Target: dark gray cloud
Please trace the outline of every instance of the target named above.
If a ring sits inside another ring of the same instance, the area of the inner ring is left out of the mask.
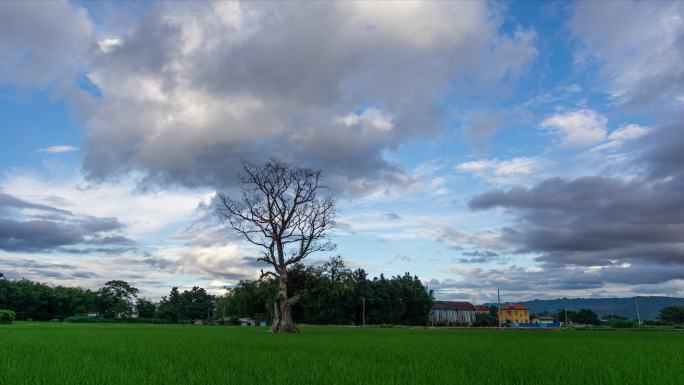
[[[65,251],[71,250],[66,246],[73,246],[82,244],[107,245],[130,245],[133,241],[117,233],[123,229],[124,225],[115,218],[103,218],[81,215],[49,206],[40,204],[31,203],[8,194],[0,193],[0,249],[8,251],[23,252],[52,251],[56,250]]]
[[[585,265],[604,264],[611,260],[631,260],[638,259],[666,263],[684,263],[684,250],[677,244],[684,242],[684,192],[678,180],[652,182],[644,181],[624,181],[612,178],[587,177],[574,180],[553,179],[547,180],[532,188],[516,188],[506,191],[491,191],[476,197],[469,204],[474,209],[501,207],[513,210],[516,216],[516,226],[506,228],[503,236],[508,242],[519,246],[519,252],[543,252],[542,261]]]
[[[97,273],[79,270],[78,266],[68,264],[44,262],[28,259],[23,260],[9,259],[4,259],[0,258],[0,268],[7,274],[9,278],[22,278],[27,274],[32,277],[63,280],[72,279],[84,279],[97,277]]]
[[[592,286],[594,281],[631,284],[640,283],[652,284],[683,278],[684,264],[684,159],[680,151],[684,146],[684,127],[680,123],[666,125],[653,131],[641,142],[632,157],[637,176],[629,179],[598,177],[586,177],[575,179],[554,178],[546,180],[531,188],[517,187],[505,191],[499,190],[490,191],[475,197],[469,202],[471,209],[480,210],[498,207],[506,210],[515,217],[511,225],[503,229],[502,238],[520,252],[537,254],[543,268],[558,269],[560,275],[563,267],[599,268],[598,272],[584,276],[592,279],[588,282],[578,278],[574,283],[578,286]]]
[[[461,258],[457,260],[461,263],[485,263],[500,259],[499,254],[495,252],[486,250],[477,250],[473,251],[463,252],[462,256],[467,258]]]
[[[402,219],[401,216],[395,213],[387,213],[383,215],[384,217],[385,218],[391,221],[396,221]]]
[[[13,84],[44,87],[46,85],[65,85],[71,83],[79,70],[84,66],[86,53],[93,42],[91,36],[93,28],[85,10],[66,1],[38,2],[4,1],[0,3],[0,81]]]
[[[67,264],[59,264],[43,262],[39,262],[34,260],[0,260],[1,263],[6,266],[19,267],[29,269],[66,269],[71,270],[76,269],[76,266]]]
[[[82,271],[77,271],[79,272],[74,272],[72,275],[72,277],[77,278],[86,279],[98,277],[98,274],[92,272]]]
[[[70,212],[65,210],[58,209],[47,205],[37,204],[29,202],[23,200],[8,194],[0,192],[0,212],[5,211],[9,209],[34,209],[44,211],[51,213],[70,214]]]
[[[681,111],[670,118],[671,122],[667,123],[660,129],[644,138],[642,145],[646,148],[637,159],[638,163],[646,166],[647,179],[662,180],[674,183],[674,186],[680,190],[684,189],[684,151],[682,151],[684,144],[684,110],[683,105]]]
[[[56,250],[63,253],[72,254],[89,255],[96,254],[100,254],[119,255],[138,250],[134,247],[118,247],[114,246],[115,247],[61,247]]]

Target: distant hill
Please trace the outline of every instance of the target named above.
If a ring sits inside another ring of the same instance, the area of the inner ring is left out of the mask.
[[[565,307],[569,310],[578,310],[583,308],[587,308],[593,310],[600,316],[610,314],[614,314],[624,316],[632,319],[636,319],[636,315],[635,298],[638,303],[640,315],[642,320],[655,320],[661,308],[672,305],[684,306],[684,298],[651,296],[647,297],[641,297],[621,298],[562,298],[551,300],[535,300],[524,302],[518,302],[528,307],[531,313],[535,314],[543,312],[554,312]]]

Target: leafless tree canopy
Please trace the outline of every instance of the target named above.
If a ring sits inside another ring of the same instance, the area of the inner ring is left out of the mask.
[[[287,280],[287,267],[300,261],[315,252],[332,250],[335,246],[326,238],[334,224],[335,214],[335,200],[328,194],[330,190],[321,183],[321,171],[295,167],[277,159],[271,159],[261,166],[243,162],[241,198],[235,199],[220,194],[219,214],[225,225],[230,229],[242,235],[245,239],[261,248],[261,256],[257,259],[271,265],[274,269],[262,273],[262,277],[272,276],[280,281],[281,289],[284,293],[279,293],[280,307],[276,306],[276,313],[280,312],[282,317],[289,317],[289,307],[297,298],[287,298],[286,288]]]

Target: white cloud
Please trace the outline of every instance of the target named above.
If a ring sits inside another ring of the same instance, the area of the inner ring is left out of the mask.
[[[36,151],[46,153],[56,154],[61,153],[73,152],[78,151],[78,148],[74,146],[68,145],[55,145],[36,150]]]
[[[237,243],[230,243],[225,245],[205,247],[194,247],[190,246],[170,247],[159,251],[157,255],[167,259],[176,261],[177,263],[185,273],[201,273],[208,274],[212,277],[216,277],[228,280],[235,284],[241,279],[254,279],[258,278],[260,270],[256,264],[256,253],[248,249],[242,250]],[[263,266],[264,270],[268,270],[267,266]]]
[[[103,53],[108,53],[113,49],[118,46],[122,44],[124,42],[119,38],[107,38],[99,41],[98,40],[98,45],[100,49]]]
[[[593,148],[592,151],[597,151],[614,150],[620,148],[625,142],[639,138],[645,135],[649,132],[649,128],[636,124],[625,124],[627,125],[622,125],[617,129],[611,132],[608,136],[605,142]]]
[[[563,145],[570,147],[582,147],[596,144],[604,140],[607,135],[607,118],[601,114],[593,110],[585,109],[557,114],[548,117],[542,121],[541,127],[549,130],[561,136]]]
[[[644,135],[648,132],[648,128],[641,126],[637,124],[628,124],[621,126],[617,129],[610,133],[609,140],[615,140],[622,141],[635,139],[640,137]]]
[[[348,127],[357,127],[361,129],[367,129],[369,128],[380,131],[389,131],[393,129],[392,116],[378,108],[368,108],[359,114],[353,113],[336,120]]]
[[[547,166],[545,161],[539,158],[533,157],[519,157],[508,160],[488,159],[465,162],[456,166],[456,170],[465,173],[469,173],[490,183],[497,184],[514,184],[530,182],[544,175],[545,170]]]
[[[31,175],[8,174],[0,183],[0,187],[7,193],[32,202],[49,204],[59,208],[97,217],[117,217],[126,227],[126,234],[135,239],[178,224],[191,219],[200,203],[209,201],[214,192],[204,191],[163,190],[143,192],[137,189],[135,178],[128,178],[118,182],[114,181],[100,184],[91,184],[79,175],[64,180],[53,180]]]

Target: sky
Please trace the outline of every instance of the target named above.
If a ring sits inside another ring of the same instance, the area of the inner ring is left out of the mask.
[[[411,273],[421,278],[440,300],[493,301],[499,288],[505,301],[565,297],[684,296],[684,3],[680,2],[229,2],[4,2],[0,4],[0,270],[8,278],[96,288],[113,279],[123,279],[141,289],[143,296],[158,299],[173,287],[202,286],[217,294],[242,279],[257,279],[256,250],[221,226],[215,213],[217,193],[236,194],[241,161],[260,162],[273,155],[296,165],[319,169],[337,198],[339,215],[332,237],[338,249],[307,258],[313,265],[336,254],[373,276]]]

